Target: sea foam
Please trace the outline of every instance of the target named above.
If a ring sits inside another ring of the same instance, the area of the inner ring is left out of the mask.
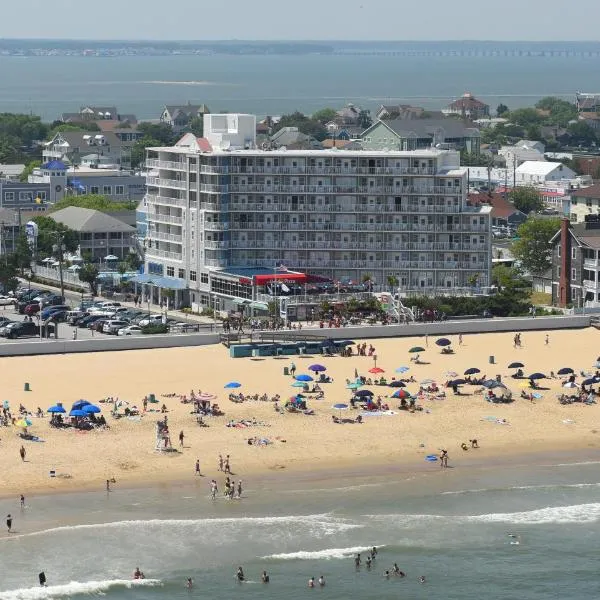
[[[162,585],[161,581],[156,579],[130,580],[115,579],[113,580],[78,582],[72,582],[59,585],[44,587],[24,588],[0,592],[0,600],[44,600],[54,598],[60,598],[83,594],[102,594],[112,588],[118,587],[127,588],[142,586],[148,586],[150,587]]]
[[[344,559],[359,553],[369,551],[371,547],[360,546],[362,547],[335,548],[313,551],[299,551],[287,553],[274,554],[262,557],[264,560],[321,560]],[[385,546],[378,546],[379,549]]]

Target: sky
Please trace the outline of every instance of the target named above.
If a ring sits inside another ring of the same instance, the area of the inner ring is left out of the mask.
[[[575,4],[559,0],[337,0],[176,0],[101,0],[94,2],[71,0],[1,0],[0,37],[21,38],[199,40],[232,39],[261,40],[455,40],[459,39],[536,41],[541,40],[600,40],[600,0],[578,0]]]

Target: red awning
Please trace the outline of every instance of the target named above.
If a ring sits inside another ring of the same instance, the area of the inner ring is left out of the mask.
[[[256,285],[265,285],[271,281],[275,280],[285,282],[299,283],[303,283],[307,281],[307,277],[306,274],[300,273],[272,273],[274,274],[262,275],[258,275],[254,276],[254,280]]]

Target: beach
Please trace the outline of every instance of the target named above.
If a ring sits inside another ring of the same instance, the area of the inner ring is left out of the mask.
[[[22,441],[18,428],[0,428],[0,446],[3,455],[0,494],[5,496],[104,489],[106,479],[114,479],[113,488],[149,486],[194,480],[196,459],[200,461],[203,486],[213,477],[223,480],[218,470],[218,455],[230,455],[233,479],[241,478],[250,486],[252,479],[281,480],[290,475],[317,479],[341,473],[357,476],[375,471],[393,477],[395,473],[440,471],[438,463],[426,463],[425,457],[448,449],[450,467],[467,468],[530,454],[538,457],[576,451],[583,458],[597,456],[600,445],[600,413],[597,405],[559,405],[556,395],[563,391],[561,379],[544,379],[534,403],[520,398],[522,381],[512,380],[508,364],[516,360],[525,364],[524,373],[557,371],[564,366],[588,372],[595,371],[597,329],[582,330],[551,331],[546,345],[546,332],[523,333],[522,348],[514,348],[511,333],[465,335],[461,346],[457,336],[450,337],[455,354],[443,355],[432,337],[368,340],[376,348],[377,362],[387,379],[414,376],[417,382],[430,378],[442,386],[449,371],[462,375],[467,368],[476,367],[490,379],[499,374],[516,399],[512,404],[491,404],[480,395],[470,395],[476,388],[468,385],[460,387],[465,395],[454,396],[449,388],[444,399],[418,401],[424,410],[413,413],[398,410],[399,401],[387,398],[395,389],[381,386],[365,387],[390,405],[392,414],[369,416],[359,410],[336,411],[331,406],[351,400],[345,379],[353,380],[355,371],[368,377],[375,360],[367,356],[338,357],[306,356],[290,358],[231,359],[224,346],[3,359],[6,399],[15,413],[20,403],[33,413],[61,401],[67,409],[80,398],[97,404],[102,398],[115,397],[141,409],[143,397],[154,393],[157,400],[142,417],[112,419],[109,404],[100,404],[110,429],[85,432],[50,428],[48,418],[31,417],[30,433],[44,441]],[[322,363],[334,383],[321,384],[325,399],[307,401],[315,415],[275,412],[272,402],[231,403],[229,393],[280,395],[285,402],[295,391],[292,377],[282,374],[294,362],[298,373],[310,373],[308,365]],[[209,427],[198,427],[191,405],[164,394],[190,395],[191,390],[214,394],[225,416],[204,418]],[[155,451],[155,428],[164,402],[174,452]],[[427,349],[419,355],[424,364],[414,364],[408,350],[417,344]],[[331,416],[352,419],[363,413],[363,423],[334,424]],[[257,426],[226,427],[230,420],[256,420]],[[223,389],[232,380],[241,383],[240,389]],[[418,392],[419,383],[407,383],[407,391]],[[179,447],[178,432],[184,431],[184,448]],[[401,376],[394,371],[402,365],[410,368]],[[267,440],[267,444],[248,444],[249,439]],[[22,444],[27,453],[24,462],[18,454]],[[478,439],[479,449],[470,448],[470,439]]]

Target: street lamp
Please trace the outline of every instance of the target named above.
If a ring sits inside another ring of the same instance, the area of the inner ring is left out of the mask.
[[[64,291],[63,268],[63,253],[66,248],[64,244],[64,236],[63,232],[59,231],[53,232],[57,239],[57,244],[52,246],[53,251],[57,256],[59,264],[59,271],[60,281],[61,297],[64,302]]]

